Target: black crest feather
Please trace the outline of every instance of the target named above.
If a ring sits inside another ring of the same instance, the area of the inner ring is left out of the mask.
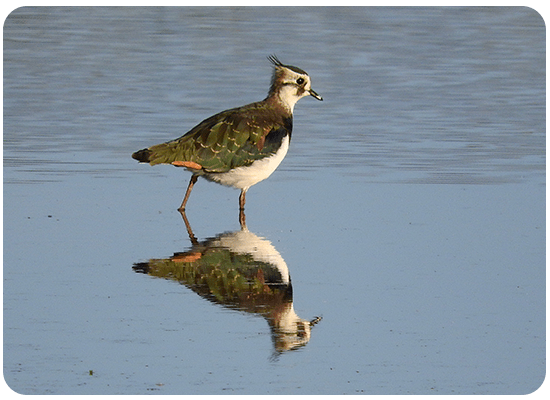
[[[279,67],[283,67],[284,65],[277,57],[276,55],[271,55],[267,57],[268,59],[274,66]]]

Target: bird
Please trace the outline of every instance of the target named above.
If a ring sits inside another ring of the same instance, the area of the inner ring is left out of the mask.
[[[321,101],[322,97],[311,88],[311,80],[307,72],[295,66],[283,64],[275,55],[270,55],[268,59],[274,67],[267,97],[261,101],[220,112],[204,120],[180,137],[174,140],[152,146],[135,152],[131,157],[142,163],[149,163],[150,165],[167,164],[188,169],[192,174],[182,202],[178,210],[184,213],[192,189],[200,176],[210,181],[242,190],[239,196],[239,209],[243,214],[248,189],[271,175],[286,156],[291,138],[293,123],[293,112],[296,102],[304,97],[309,96]]]

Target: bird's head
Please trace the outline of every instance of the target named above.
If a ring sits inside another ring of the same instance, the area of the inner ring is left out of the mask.
[[[275,97],[287,108],[292,112],[297,101],[303,97],[310,95],[318,100],[324,100],[311,87],[311,79],[307,73],[298,67],[282,64],[276,56],[272,55],[268,57],[274,67],[274,69],[268,97]]]

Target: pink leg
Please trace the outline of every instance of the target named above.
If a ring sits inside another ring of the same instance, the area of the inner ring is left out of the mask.
[[[191,179],[187,188],[187,190],[181,205],[178,210],[181,212],[185,211],[185,207],[189,197],[192,189],[194,185],[197,181],[198,180],[198,176],[196,175],[192,175]]]
[[[244,211],[244,209],[246,198],[246,190],[241,190],[241,193],[239,197],[239,202],[240,210],[243,211]]]

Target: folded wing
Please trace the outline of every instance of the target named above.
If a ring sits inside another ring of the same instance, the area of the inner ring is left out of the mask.
[[[292,132],[292,121],[291,117],[284,120],[271,115],[262,103],[255,103],[248,106],[225,111],[206,119],[180,138],[139,151],[133,154],[133,158],[152,165],[161,164],[171,164],[183,166],[191,165],[200,166],[205,172],[226,172],[233,168],[249,165],[254,161],[275,153],[279,147],[282,137]]]

